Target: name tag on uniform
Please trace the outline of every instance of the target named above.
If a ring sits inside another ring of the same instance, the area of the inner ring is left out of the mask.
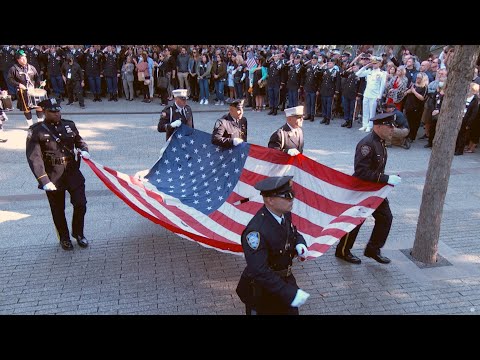
[[[65,127],[67,134],[72,133],[73,132],[69,125],[65,125]]]
[[[67,77],[67,79],[71,79],[71,72],[68,72]]]

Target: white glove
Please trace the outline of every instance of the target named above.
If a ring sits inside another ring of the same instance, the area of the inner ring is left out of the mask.
[[[395,175],[389,175],[387,183],[395,186],[400,184],[401,182],[401,178],[399,176]]]
[[[89,152],[85,151],[80,151],[80,153],[83,158],[88,160],[89,158],[90,160],[90,156]]]
[[[307,257],[308,250],[306,246],[303,244],[297,244],[296,247],[295,246],[298,256],[304,259]]]
[[[43,186],[43,190],[48,191],[56,191],[57,189],[55,185],[51,182],[48,183]]]
[[[148,169],[144,169],[146,170],[138,171],[139,172],[135,173],[134,178],[139,179],[137,180],[148,182],[148,179],[145,179],[145,177],[149,172],[149,170]]]
[[[289,153],[287,154],[291,156],[295,156],[299,154],[300,154],[299,150],[295,148],[291,149],[289,149],[287,153]]]
[[[292,307],[299,307],[305,303],[308,298],[309,298],[310,294],[300,289],[298,289],[294,299],[291,304]]]
[[[236,146],[244,142],[243,139],[239,138],[234,138],[233,141],[233,145]]]
[[[174,128],[175,128],[179,127],[182,123],[181,120],[176,120],[169,125]]]

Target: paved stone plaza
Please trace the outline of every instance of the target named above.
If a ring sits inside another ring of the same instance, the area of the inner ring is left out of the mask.
[[[183,239],[137,214],[109,190],[86,165],[82,165],[88,199],[85,232],[91,246],[83,250],[74,242],[75,249],[69,252],[62,250],[57,240],[46,196],[38,187],[25,158],[26,123],[21,112],[14,110],[5,125],[8,142],[0,145],[0,314],[242,314],[245,308],[234,291],[245,264],[244,257],[222,253]],[[382,253],[393,259],[391,264],[383,265],[363,256],[363,249],[372,230],[373,218],[368,218],[357,239],[352,252],[363,260],[361,266],[347,263],[334,257],[334,248],[315,260],[301,263],[294,260],[294,272],[300,287],[312,295],[301,309],[301,315],[340,314],[480,314],[480,192],[480,152],[455,157],[444,209],[439,249],[446,265],[438,267],[419,267],[406,256],[413,244],[426,171],[431,150],[422,148],[426,141],[416,140],[409,151],[399,147],[390,148],[386,172],[402,175],[402,183],[388,196],[394,218],[391,232]],[[63,107],[63,117],[75,121],[81,134],[88,144],[93,160],[129,175],[154,164],[165,141],[165,134],[156,131],[161,106],[156,98],[148,105],[139,100],[95,103],[86,99],[86,109],[81,110],[77,104]],[[334,119],[329,126],[321,125],[318,117],[314,123],[304,121],[305,155],[345,173],[352,174],[355,145],[366,133],[358,131],[358,123],[351,129],[341,128],[342,119]],[[248,140],[252,143],[266,145],[270,134],[285,122],[285,115],[267,116],[267,112],[253,112],[248,107],[244,113],[248,120]],[[210,132],[216,119],[227,111],[227,107],[191,103],[196,128]],[[67,195],[67,219],[71,219],[72,209]]]

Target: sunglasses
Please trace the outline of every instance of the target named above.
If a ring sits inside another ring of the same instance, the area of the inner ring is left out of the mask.
[[[288,199],[294,199],[295,195],[296,194],[292,191],[288,191],[290,192],[287,192],[279,194],[274,195],[274,197],[278,197]]]

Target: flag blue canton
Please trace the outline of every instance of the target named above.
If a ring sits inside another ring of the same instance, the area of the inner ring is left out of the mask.
[[[184,204],[208,215],[220,207],[230,195],[238,181],[248,155],[250,145],[244,143],[230,149],[224,149],[211,143],[211,134],[182,125],[172,136],[169,143],[162,156],[152,168],[150,172],[146,177],[152,185],[156,187],[158,191],[178,199]]]

